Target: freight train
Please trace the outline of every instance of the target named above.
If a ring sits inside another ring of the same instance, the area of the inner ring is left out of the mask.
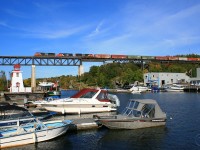
[[[59,54],[51,53],[46,53],[38,52],[33,56],[38,57],[67,57],[72,58],[77,57],[75,58],[90,59],[125,59],[129,60],[127,59],[144,60],[159,60],[168,61],[166,60],[173,61],[199,61],[200,63],[200,58],[183,57],[177,56],[149,56],[131,55],[123,55],[105,54],[84,54],[78,53],[74,54],[70,53],[57,53]]]

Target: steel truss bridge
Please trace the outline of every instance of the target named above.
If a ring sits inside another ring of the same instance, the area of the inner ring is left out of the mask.
[[[112,62],[118,62],[122,63],[129,62],[137,63],[141,64],[146,63],[146,64],[150,62],[172,63],[189,63],[200,64],[200,62],[198,61],[193,61],[175,60],[161,60],[143,59],[134,59],[136,58],[130,59],[125,59],[101,58],[85,58],[73,56],[71,57],[44,57],[26,56],[0,56],[0,65],[7,66],[12,66],[16,64],[19,64],[25,66],[29,66],[33,65],[40,66],[78,66],[82,65],[82,62],[107,62],[105,61]]]

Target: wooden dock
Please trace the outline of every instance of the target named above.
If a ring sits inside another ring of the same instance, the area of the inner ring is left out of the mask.
[[[194,92],[199,93],[200,91],[200,86],[186,86],[188,87],[184,87],[184,92]]]
[[[93,120],[92,116],[94,115],[92,114],[85,114],[81,116],[77,115],[65,115],[67,116],[60,115],[56,115],[56,119],[61,120],[72,120],[72,122],[69,128],[69,131],[73,131],[73,132],[75,131],[84,130],[97,129],[99,127],[97,123]],[[38,116],[47,114],[48,112],[45,110],[33,109],[34,108],[28,110],[35,116]],[[49,120],[53,120],[55,119],[53,116],[52,119]]]

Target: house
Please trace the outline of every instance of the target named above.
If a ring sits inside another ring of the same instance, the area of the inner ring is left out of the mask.
[[[196,78],[190,78],[190,84],[193,85],[200,86],[200,68],[195,69],[197,70],[197,74]]]
[[[179,73],[163,72],[148,72],[150,73],[145,73],[144,76],[144,85],[147,86],[158,86],[159,88],[164,86],[165,85],[176,83],[189,83],[190,81],[190,77],[188,76],[184,73]]]

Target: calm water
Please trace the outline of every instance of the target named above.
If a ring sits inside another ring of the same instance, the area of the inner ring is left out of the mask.
[[[110,130],[106,128],[96,129],[84,131],[73,132],[69,132],[62,136],[56,139],[46,142],[36,144],[32,144],[11,149],[15,149],[33,150],[56,149],[64,150],[69,149],[82,149],[80,150],[89,149],[100,149],[98,150],[105,149],[121,149],[140,149],[150,150],[159,149],[165,150],[178,149],[176,150],[200,149],[200,93],[164,93],[158,93],[132,94],[117,93],[120,100],[121,105],[118,111],[121,112],[126,105],[128,100],[131,98],[145,98],[156,99],[160,106],[163,111],[167,112],[168,116],[172,116],[172,120],[169,119],[167,122],[166,127],[153,128],[149,128],[136,130]],[[69,115],[62,118],[68,119]]]

